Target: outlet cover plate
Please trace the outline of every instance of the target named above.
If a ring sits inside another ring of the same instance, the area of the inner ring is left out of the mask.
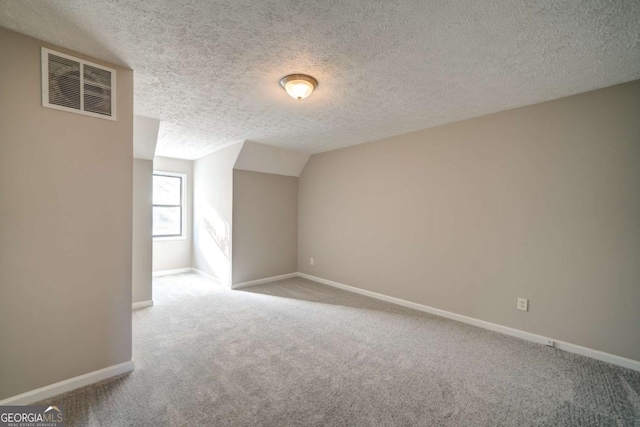
[[[517,309],[523,311],[528,311],[528,299],[518,297],[517,300]]]

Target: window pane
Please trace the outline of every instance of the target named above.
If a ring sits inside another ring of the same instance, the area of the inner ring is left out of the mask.
[[[154,175],[153,178],[153,205],[180,205],[181,201],[181,178],[168,176]]]
[[[157,207],[153,206],[153,236],[162,236],[181,235],[181,224],[180,207]]]

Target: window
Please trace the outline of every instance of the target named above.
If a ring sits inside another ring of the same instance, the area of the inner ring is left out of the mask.
[[[184,220],[186,215],[184,202],[186,185],[186,175],[167,172],[155,172],[153,176],[153,238],[185,238],[185,232]]]

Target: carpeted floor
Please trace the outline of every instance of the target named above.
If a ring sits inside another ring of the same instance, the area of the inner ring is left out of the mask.
[[[129,375],[77,390],[45,402],[65,406],[67,425],[140,426],[576,426],[640,426],[640,373],[561,351],[299,279],[292,279],[235,291],[226,290],[192,273],[154,279],[155,306],[133,312],[135,371]]]

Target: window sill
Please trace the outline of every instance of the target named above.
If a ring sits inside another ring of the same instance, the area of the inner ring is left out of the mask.
[[[186,236],[170,236],[168,237],[153,237],[153,241],[169,241],[182,240],[186,240]]]

